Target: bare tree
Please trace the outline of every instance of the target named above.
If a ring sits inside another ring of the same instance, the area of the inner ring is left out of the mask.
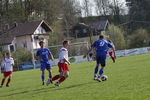
[[[2,33],[1,34],[2,28],[2,14],[3,10],[2,9],[3,7],[2,2],[3,4],[2,0],[0,0],[0,36]]]
[[[83,7],[82,5],[83,16],[87,16],[85,17],[92,15],[92,10],[90,0],[83,0],[83,5],[82,3]]]
[[[110,12],[109,6],[110,4],[110,0],[94,0],[96,7],[96,11],[97,15],[100,15],[105,16],[109,14]]]
[[[124,15],[125,13],[126,8],[124,7],[124,3],[118,0],[94,0],[96,7],[96,11],[97,15],[103,16],[112,15],[114,18],[115,22],[120,23],[121,22],[120,15]]]
[[[78,2],[74,0],[64,0],[63,10],[61,14],[62,19],[64,23],[64,27],[67,37],[69,37],[69,29],[73,26],[78,22],[78,16],[79,16],[81,12],[79,6],[77,6]]]
[[[112,16],[113,14],[114,19],[117,24],[120,24],[121,22],[121,17],[120,19],[121,15],[124,15],[125,14],[125,10],[126,10],[124,7],[124,3],[119,1],[120,0],[113,0],[113,2],[111,2],[111,4],[109,6],[111,14]]]

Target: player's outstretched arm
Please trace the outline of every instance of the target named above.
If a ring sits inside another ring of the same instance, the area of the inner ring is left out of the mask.
[[[14,68],[15,63],[14,62],[14,58],[12,61],[12,65]]]
[[[0,67],[3,69],[5,66],[5,62],[4,59],[1,63],[1,66]]]
[[[54,57],[52,53],[50,53],[50,57],[53,62],[54,58]]]
[[[38,61],[42,61],[41,57],[40,56],[40,51],[38,50],[36,54],[35,60],[36,59]]]
[[[65,57],[64,60],[66,62],[70,65],[71,64]]]

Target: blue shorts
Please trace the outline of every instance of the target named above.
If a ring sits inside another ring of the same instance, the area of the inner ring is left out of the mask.
[[[45,69],[49,70],[52,69],[52,68],[51,64],[45,63],[46,62],[41,62],[41,71],[44,71]]]
[[[96,55],[96,60],[97,64],[101,64],[101,66],[105,67],[106,63],[106,55]]]

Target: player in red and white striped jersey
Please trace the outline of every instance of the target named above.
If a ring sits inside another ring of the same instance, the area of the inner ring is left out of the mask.
[[[108,52],[113,62],[115,63],[116,56],[115,55],[115,46],[111,40],[108,40],[108,42],[112,45],[114,49],[110,48],[109,47]]]
[[[61,82],[62,83],[69,75],[69,66],[67,66],[71,64],[70,63],[68,59],[68,49],[67,51],[69,44],[69,42],[68,41],[64,41],[63,44],[63,46],[60,50],[59,56],[59,60],[58,65],[60,74],[56,75],[52,78],[52,81],[58,80],[55,84],[55,86],[59,86]]]
[[[2,60],[2,65],[1,66],[4,70],[4,78],[2,80],[0,88],[1,87],[5,84],[4,83],[6,78],[8,77],[8,78],[7,82],[6,87],[9,87],[9,84],[11,80],[12,76],[13,69],[14,63],[14,62],[13,58],[12,58],[10,53],[8,51],[5,55],[5,57],[3,61]]]

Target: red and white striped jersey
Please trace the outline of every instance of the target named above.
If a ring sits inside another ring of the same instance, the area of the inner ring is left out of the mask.
[[[64,59],[68,60],[68,50],[66,48],[62,47],[60,50],[59,57],[59,61],[60,63],[64,63],[65,62]]]
[[[114,50],[112,48],[108,48],[108,52],[112,52]],[[115,45],[112,43],[110,43],[114,49],[115,49]]]
[[[14,61],[12,57],[8,58],[5,58],[2,62],[2,67],[3,67],[5,72],[13,71],[13,69]]]

